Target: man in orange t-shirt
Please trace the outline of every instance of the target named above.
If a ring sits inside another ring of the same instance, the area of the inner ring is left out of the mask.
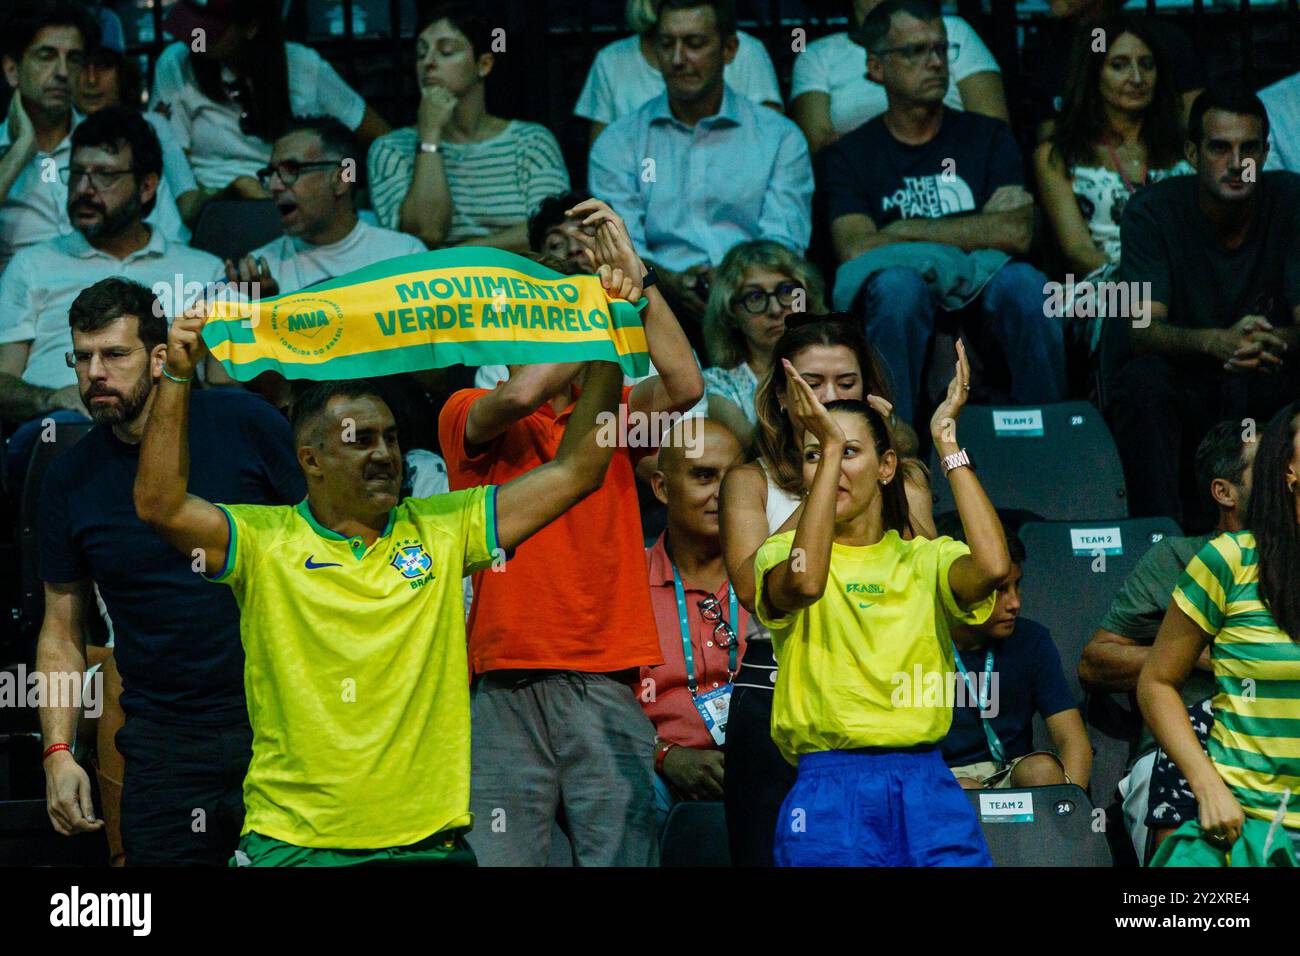
[[[618,420],[609,430],[618,443],[602,487],[519,547],[509,560],[474,576],[474,599],[468,624],[469,658],[476,682],[472,710],[471,843],[481,865],[545,865],[556,820],[562,819],[578,865],[652,865],[658,857],[653,797],[653,726],[641,710],[634,690],[640,667],[661,663],[657,628],[650,600],[634,471],[635,460],[656,450],[662,436],[645,425],[691,407],[703,393],[703,381],[689,343],[660,292],[651,286],[643,316],[651,362],[662,372],[625,390]],[[468,389],[453,394],[441,412],[438,432],[452,490],[501,482],[552,459],[575,403],[583,364],[510,366],[510,379],[492,390]],[[570,212],[596,230],[588,245],[593,265],[616,282],[633,276],[635,302],[647,274],[620,219],[604,204],[590,199]]]

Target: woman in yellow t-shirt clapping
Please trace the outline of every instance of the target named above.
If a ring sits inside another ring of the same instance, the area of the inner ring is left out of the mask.
[[[960,342],[955,376],[931,423],[933,437],[951,485],[970,548],[947,537],[902,539],[908,509],[886,422],[868,404],[850,399],[822,405],[789,362],[784,369],[793,385],[794,415],[801,428],[807,501],[795,531],[770,537],[755,557],[756,615],[771,630],[780,667],[773,705],[772,736],[785,758],[798,766],[798,777],[778,817],[775,858],[778,865],[992,865],[977,816],[937,749],[950,727],[955,676],[950,621],[981,624],[994,609],[996,588],[1012,569],[1001,524],[956,439],[956,422],[969,392],[970,368]]]

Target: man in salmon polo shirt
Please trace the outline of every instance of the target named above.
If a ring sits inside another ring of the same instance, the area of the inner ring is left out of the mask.
[[[590,199],[570,212],[596,231],[588,240],[592,266],[634,277],[648,301],[642,315],[651,360],[659,374],[623,390],[622,407],[609,435],[617,444],[602,487],[518,548],[508,562],[474,575],[474,599],[468,625],[469,659],[473,674],[471,804],[476,824],[471,843],[481,866],[545,866],[557,819],[568,835],[576,865],[655,865],[658,856],[653,783],[654,729],[635,697],[640,667],[663,662],[648,587],[634,468],[637,459],[658,449],[665,414],[689,409],[703,394],[703,381],[686,336],[634,250],[622,220],[602,203]],[[510,378],[492,390],[466,389],[452,395],[439,417],[440,440],[452,490],[502,482],[553,458],[580,390],[582,364],[510,366]]]

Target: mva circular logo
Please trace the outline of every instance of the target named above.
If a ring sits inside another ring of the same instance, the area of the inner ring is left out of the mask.
[[[291,301],[276,304],[270,319],[271,328],[283,346],[296,354],[304,356],[318,356],[327,352],[336,345],[342,333],[343,315],[341,308],[333,301],[317,298],[297,298]]]

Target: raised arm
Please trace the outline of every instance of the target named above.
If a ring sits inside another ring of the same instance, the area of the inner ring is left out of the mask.
[[[89,581],[45,584],[45,611],[37,646],[36,670],[46,676],[46,688],[62,686],[66,682],[60,675],[83,675],[87,666],[83,626],[87,605],[93,606]],[[70,751],[56,751],[42,763],[46,777],[47,813],[56,831],[65,836],[102,829],[103,821],[95,818],[89,777]],[[43,746],[61,743],[73,744],[81,709],[75,706],[53,706],[49,699],[39,702]]]
[[[970,552],[951,563],[948,573],[949,586],[958,604],[968,607],[977,604],[993,592],[1010,573],[1011,563],[1001,522],[971,467],[957,467],[947,474]],[[940,459],[961,450],[956,438],[957,420],[969,394],[971,373],[963,342],[958,339],[956,373],[948,388],[945,399],[936,410],[931,421],[932,437]]]
[[[453,213],[453,204],[441,149],[431,153],[421,149],[417,143],[411,181],[398,210],[397,228],[420,239],[432,250],[442,246],[450,229]],[[457,99],[443,87],[429,86],[422,91],[416,122],[418,142],[440,145],[444,128],[457,107]]]
[[[178,550],[199,560],[213,573],[224,566],[229,545],[229,530],[225,513],[210,502],[188,493],[189,463],[189,403],[192,379],[205,351],[200,333],[206,320],[200,303],[173,320],[168,335],[168,348],[164,368],[166,373],[158,383],[142,442],[133,498],[138,516]]]
[[[629,410],[649,413],[683,411],[698,402],[704,391],[703,377],[688,340],[672,310],[657,288],[652,287],[644,292],[647,302],[643,317],[649,357],[658,373],[634,387],[629,402]],[[580,220],[583,226],[593,230],[593,234],[582,234],[588,260],[608,290],[616,287],[620,279],[632,280],[631,302],[641,297],[641,282],[648,269],[637,253],[625,222],[608,204],[596,199],[589,199],[565,212],[571,219]]]
[[[573,410],[554,458],[501,486],[496,497],[496,525],[499,545],[508,551],[514,548],[601,486],[614,450],[613,445],[599,441],[601,413],[616,414],[622,396],[622,371],[616,363],[592,362],[582,392]]]
[[[37,145],[34,128],[23,106],[21,93],[14,89],[6,118],[10,147],[0,158],[0,203],[5,199],[15,182],[37,151]]]
[[[475,401],[469,411],[466,422],[464,442],[467,454],[498,437],[513,423],[527,416],[569,384],[583,367],[581,362],[528,365],[518,368],[507,381]]]
[[[789,361],[782,359],[791,385],[791,411],[797,424],[796,432],[812,434],[817,440],[817,447],[807,453],[817,455],[817,469],[796,528],[790,556],[767,573],[764,581],[756,582],[757,600],[776,617],[808,607],[820,600],[826,587],[834,535],[836,501],[845,441],[844,433]]]
[[[1138,681],[1137,699],[1144,718],[1161,746],[1174,762],[1188,782],[1199,803],[1200,824],[1204,830],[1234,842],[1245,820],[1242,809],[1201,747],[1189,720],[1179,691],[1212,638],[1174,602],[1170,605]]]
[[[752,614],[755,606],[754,560],[757,552],[770,534],[765,510],[766,478],[757,463],[730,468],[724,475],[720,486],[719,515],[723,553],[729,580],[739,602]]]

